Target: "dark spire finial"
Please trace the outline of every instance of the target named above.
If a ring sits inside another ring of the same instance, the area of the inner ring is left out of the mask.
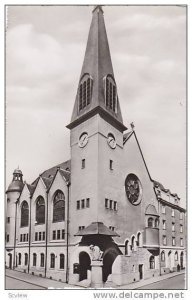
[[[101,11],[103,15],[103,10],[101,5],[96,5],[93,10],[92,12],[93,14],[96,10],[97,12]]]

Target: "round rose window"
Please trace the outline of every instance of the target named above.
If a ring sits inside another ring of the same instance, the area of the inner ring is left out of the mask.
[[[126,178],[125,183],[125,189],[128,200],[134,205],[138,205],[141,201],[141,195],[142,193],[141,184],[137,176],[133,174],[129,174]]]

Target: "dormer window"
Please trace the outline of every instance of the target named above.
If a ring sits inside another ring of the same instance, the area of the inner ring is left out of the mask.
[[[111,75],[107,75],[105,78],[105,103],[106,107],[110,109],[115,112],[117,111],[117,91],[115,82],[112,76]]]
[[[86,74],[82,77],[81,82],[79,88],[79,112],[84,109],[84,108],[90,104],[92,95],[92,89],[93,81],[90,75],[88,74]]]

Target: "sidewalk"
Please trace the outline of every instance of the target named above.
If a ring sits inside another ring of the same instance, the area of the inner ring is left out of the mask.
[[[166,280],[166,279],[181,275],[181,274],[185,274],[185,269],[184,271],[176,272],[163,275],[155,277],[150,278],[145,280],[141,280],[141,281],[125,285],[123,285],[116,288],[119,289],[130,289],[132,290],[137,289],[143,286],[143,287],[149,284],[155,283],[161,281]]]
[[[34,275],[28,274],[18,271],[7,269],[6,268],[5,275],[13,278],[17,278],[27,283],[31,283],[40,287],[42,287],[46,289],[52,289],[50,288],[57,289],[84,289],[84,288],[80,286],[76,286],[50,279],[36,276]],[[185,270],[180,272],[176,272],[167,274],[161,276],[153,277],[148,279],[133,283],[125,285],[113,287],[108,289],[123,289],[134,290],[146,285],[158,282],[173,277],[178,276],[182,274],[185,274]]]
[[[5,275],[14,278],[16,278],[24,282],[33,284],[46,289],[52,289],[50,288],[57,289],[82,289],[82,287],[79,287],[71,285],[66,283],[53,280],[46,278],[40,277],[33,275],[29,274],[14,270],[6,269],[5,271]]]

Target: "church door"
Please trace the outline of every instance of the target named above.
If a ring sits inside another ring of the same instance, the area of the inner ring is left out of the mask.
[[[81,281],[87,279],[87,274],[88,270],[91,270],[91,261],[89,255],[85,252],[80,252],[79,257],[79,281]]]

